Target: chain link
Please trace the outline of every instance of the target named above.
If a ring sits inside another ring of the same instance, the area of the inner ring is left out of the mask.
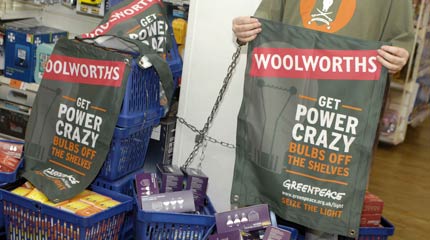
[[[201,137],[200,130],[199,130],[193,125],[187,122],[184,118],[180,117],[177,117],[178,121],[182,124],[189,128],[189,129],[197,134],[195,142],[198,142],[200,137]],[[204,135],[204,140],[217,144],[219,144],[222,146],[233,149],[236,147],[235,145],[230,143],[218,140],[208,135]]]
[[[198,165],[198,169],[201,169],[202,168],[202,164],[204,160],[205,156],[205,152],[207,147],[207,141],[205,140],[202,145],[201,150],[200,160]]]
[[[224,146],[234,146],[234,145],[222,142],[208,136],[207,137],[207,133],[217,112],[221,102],[224,96],[229,82],[237,65],[237,62],[239,58],[241,49],[241,45],[238,45],[236,50],[232,57],[232,60],[227,70],[227,74],[224,79],[222,87],[219,91],[218,96],[212,108],[211,112],[206,121],[202,130],[199,130],[194,126],[186,121],[184,118],[178,117],[178,121],[186,126],[192,130],[192,131],[197,133],[195,144],[190,154],[182,167],[186,168],[192,163],[199,149],[203,146],[202,155],[204,159],[204,151],[208,140],[212,142],[219,143]],[[201,163],[203,160],[201,157]]]
[[[218,140],[214,138],[207,135],[205,138],[207,140],[213,143],[220,144],[222,146],[233,149],[235,148],[235,145],[233,144],[221,141]]]

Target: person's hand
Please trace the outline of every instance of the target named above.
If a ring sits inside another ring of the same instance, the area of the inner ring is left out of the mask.
[[[256,38],[257,34],[261,32],[261,23],[256,18],[252,18],[248,16],[243,16],[239,17],[233,18],[232,29],[239,42],[244,43],[244,44],[251,41]]]
[[[409,56],[409,52],[405,49],[400,47],[384,45],[379,49],[377,51],[379,55],[377,58],[380,63],[388,69],[389,73],[394,74],[398,72],[404,67],[408,60]]]

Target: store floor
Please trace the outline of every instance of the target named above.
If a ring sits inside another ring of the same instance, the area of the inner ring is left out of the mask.
[[[376,152],[376,155],[373,161],[369,187],[369,191],[377,195],[384,200],[384,205],[383,214],[395,227],[395,232],[393,236],[388,239],[393,240],[425,240],[430,239],[429,235],[430,225],[430,120],[429,118],[419,126],[415,128],[409,127],[407,133],[405,141],[397,146],[389,146],[380,144]]]

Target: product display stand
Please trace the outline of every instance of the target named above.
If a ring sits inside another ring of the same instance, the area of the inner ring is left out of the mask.
[[[422,123],[426,118],[430,116],[430,100],[429,102],[430,94],[430,58],[429,60],[430,46],[430,1],[426,0],[423,7],[423,15],[420,27],[418,31],[417,41],[418,49],[416,57],[417,64],[414,73],[414,78],[418,84],[418,92],[412,112],[409,118],[409,124],[414,127]]]
[[[380,141],[388,144],[397,145],[403,142],[405,138],[407,129],[409,122],[412,125],[417,124],[424,119],[414,119],[410,122],[409,117],[413,109],[419,86],[417,83],[417,79],[419,75],[419,69],[424,47],[425,37],[428,30],[427,28],[429,20],[430,4],[428,0],[421,0],[416,3],[416,8],[415,37],[413,50],[410,54],[411,57],[408,64],[402,72],[402,73],[394,76],[391,82],[390,90],[387,105],[382,122]]]

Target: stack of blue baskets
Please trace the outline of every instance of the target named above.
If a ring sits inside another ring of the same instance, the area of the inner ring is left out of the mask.
[[[109,153],[105,162],[98,176],[106,180],[114,181],[126,175],[143,167],[146,153],[153,126],[158,125],[160,120],[164,113],[164,109],[160,105],[160,86],[159,77],[153,67],[145,69],[140,68],[134,60],[132,66],[132,72],[128,80],[122,107],[114,133]],[[166,56],[166,60],[172,70],[175,86],[182,73],[182,61],[175,42],[171,51]]]
[[[140,68],[135,61],[132,64],[132,72],[128,80],[121,110],[111,143],[111,147],[104,164],[93,184],[105,188],[128,195],[133,196],[134,177],[137,173],[142,171],[153,127],[159,124],[160,120],[164,113],[164,109],[160,105],[160,83],[158,75],[153,67],[145,69]],[[182,60],[177,47],[174,37],[172,36],[173,42],[173,46],[170,52],[166,56],[166,60],[172,72],[175,87],[176,87],[182,74]],[[135,210],[127,215],[120,238],[126,240],[134,238],[135,233],[133,229],[134,223],[137,216],[137,207]]]
[[[131,173],[143,167],[144,162],[153,126],[157,125],[165,110],[160,105],[160,79],[153,67],[145,69],[140,68],[137,63],[135,58],[132,64],[132,70],[128,80],[122,106],[111,144],[111,148],[106,160],[96,180],[98,184],[103,185],[105,180],[110,183],[121,178],[126,177]],[[182,76],[182,61],[175,42],[171,51],[165,57],[174,76]],[[110,8],[122,2],[122,0],[114,0],[110,2]],[[174,73],[174,69],[180,69]]]

